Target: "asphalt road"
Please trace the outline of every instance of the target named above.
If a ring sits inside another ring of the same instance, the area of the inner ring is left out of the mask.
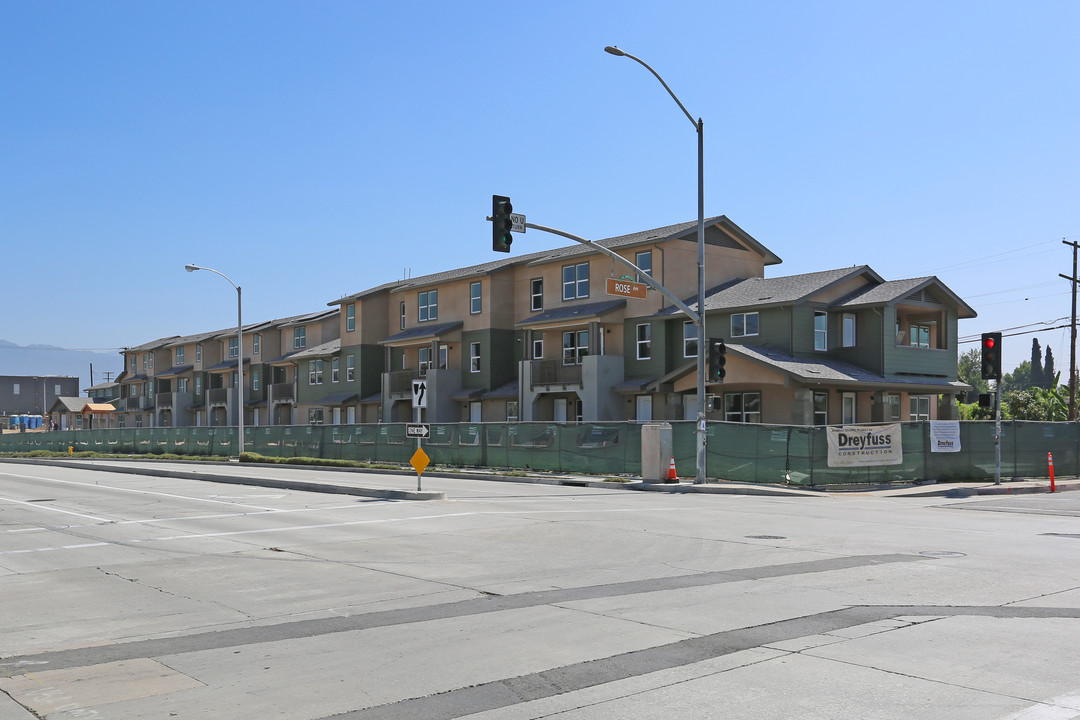
[[[851,496],[789,497],[658,493],[425,477],[424,489],[442,491],[446,500],[403,501],[53,467],[3,463],[0,476],[0,720],[39,718],[416,719],[473,718],[477,720],[661,718],[894,718],[1052,720],[1080,717],[1080,493],[964,499]],[[415,488],[416,477],[379,475],[370,483]]]

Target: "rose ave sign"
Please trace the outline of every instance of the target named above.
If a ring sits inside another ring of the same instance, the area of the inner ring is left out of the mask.
[[[639,283],[624,279],[617,279],[608,277],[606,281],[606,293],[615,296],[646,299],[647,285],[643,283]]]

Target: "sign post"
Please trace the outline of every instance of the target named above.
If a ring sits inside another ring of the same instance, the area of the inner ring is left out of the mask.
[[[412,405],[415,410],[415,424],[409,424],[406,428],[407,437],[416,437],[417,443],[417,448],[410,462],[418,474],[417,487],[417,492],[421,492],[421,483],[422,473],[429,463],[429,459],[421,446],[422,438],[430,436],[430,427],[422,422],[422,411],[427,408],[427,381],[415,378],[412,382]]]

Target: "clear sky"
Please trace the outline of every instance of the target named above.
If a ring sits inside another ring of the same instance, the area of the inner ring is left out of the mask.
[[[235,293],[220,277],[183,271],[187,262],[216,268],[243,287],[245,322],[319,311],[331,300],[385,282],[493,260],[487,216],[493,193],[508,195],[529,220],[596,240],[696,218],[696,136],[692,124],[644,67],[602,51],[614,44],[652,64],[695,117],[704,118],[706,215],[725,214],[784,260],[769,277],[867,264],[888,280],[935,274],[980,314],[960,325],[961,338],[992,330],[1020,331],[1068,323],[1072,254],[1062,239],[1080,240],[1080,3],[1069,1],[755,2],[431,2],[190,0],[180,3],[0,0],[0,233],[4,272],[0,339],[77,348],[111,348],[235,325]],[[1033,336],[1054,350],[1056,368],[1068,371],[1068,329],[1051,329]],[[513,251],[526,253],[568,243],[532,230],[516,238]],[[1007,368],[1030,356],[1031,334],[1004,341]]]

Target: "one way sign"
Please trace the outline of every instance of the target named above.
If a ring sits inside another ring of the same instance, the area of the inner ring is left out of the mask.
[[[427,384],[426,380],[412,380],[412,408],[427,408]]]

